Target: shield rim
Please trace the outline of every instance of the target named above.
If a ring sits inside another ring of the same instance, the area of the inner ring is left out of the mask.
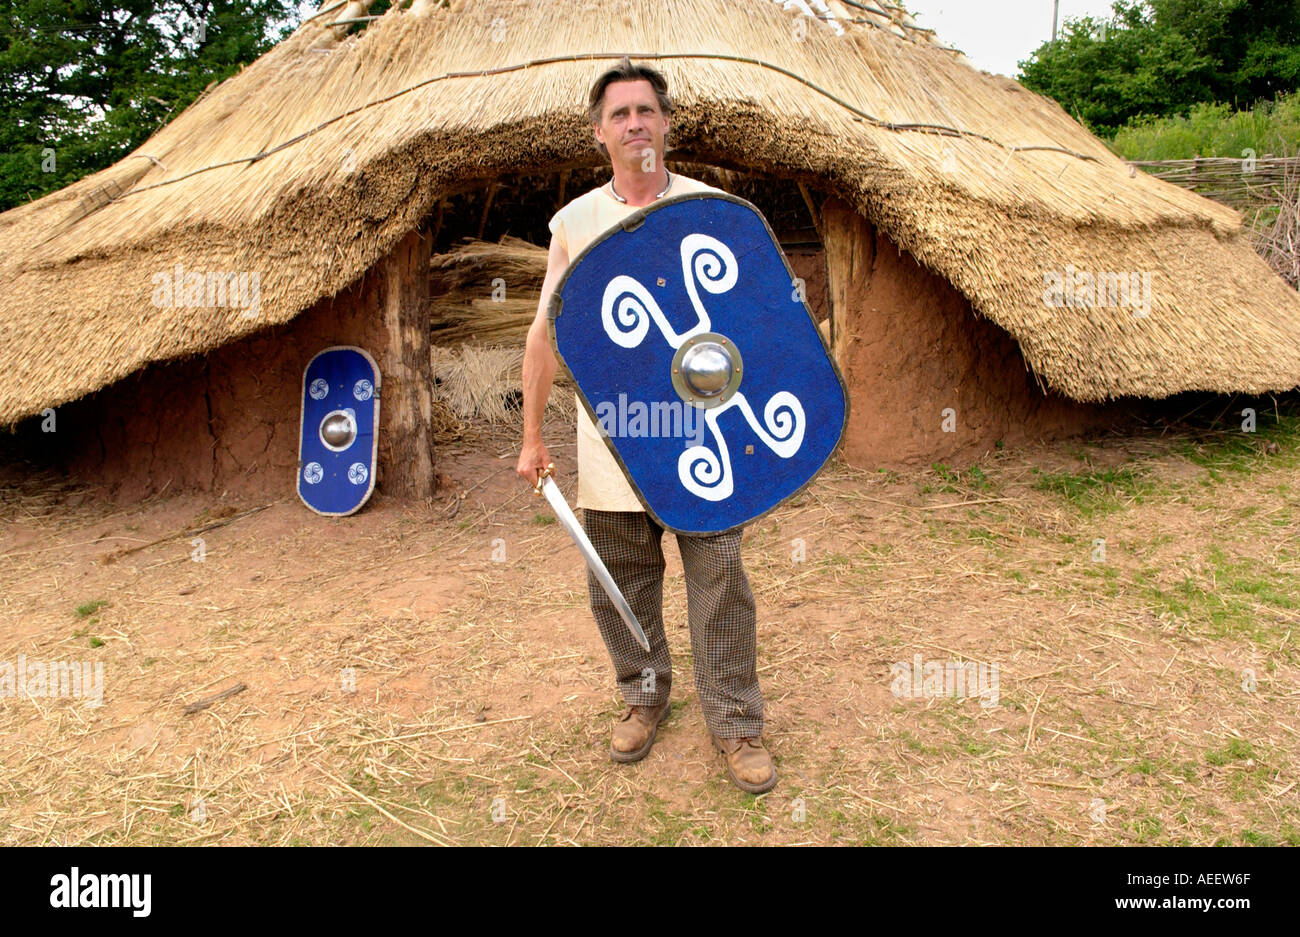
[[[299,399],[300,405],[299,445],[295,484],[295,491],[302,502],[309,510],[321,516],[336,517],[350,516],[365,506],[374,490],[377,471],[377,447],[380,424],[380,392],[382,381],[379,369],[373,357],[359,346],[333,345],[318,351],[303,368],[302,386]],[[303,448],[305,421],[305,403],[307,391],[307,376],[314,361],[327,352],[345,350],[357,352],[368,362],[374,375],[372,399],[374,404],[374,431],[372,435],[372,450],[370,455],[368,487],[359,503],[349,511],[338,512],[322,511],[309,504],[302,493]]]
[[[648,214],[676,204],[697,199],[715,199],[729,201],[748,208],[760,219],[792,282],[796,279],[787,257],[765,216],[751,202],[720,190],[716,192],[693,192],[662,199],[642,207],[599,234],[576,258],[571,258],[568,266],[554,288],[547,305],[547,328],[552,349],[559,365],[574,385],[577,396],[593,423],[599,425],[593,408],[559,350],[555,332],[555,320],[562,313],[563,303],[562,292],[573,270],[596,247],[620,232],[632,232],[641,226]],[[667,524],[651,507],[614,445],[611,437],[603,435],[603,441],[622,471],[629,485],[646,512],[659,526],[672,533],[690,536],[711,536],[742,528],[759,520],[803,493],[822,472],[830,460],[841,448],[849,421],[851,402],[847,386],[831,349],[822,335],[817,323],[804,297],[801,304],[824,350],[840,388],[844,402],[844,414],[835,445],[805,483],[763,511],[723,531],[701,531],[678,528]]]

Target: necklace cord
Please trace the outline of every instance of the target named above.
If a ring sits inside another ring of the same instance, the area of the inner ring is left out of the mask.
[[[672,185],[672,176],[670,172],[665,169],[666,174],[668,181],[664,189],[655,196],[656,199],[663,197],[668,192]],[[614,187],[614,181],[612,177],[609,183],[610,190],[614,198],[621,203],[626,203],[627,199],[619,195]]]

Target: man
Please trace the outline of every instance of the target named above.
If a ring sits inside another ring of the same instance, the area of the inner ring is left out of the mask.
[[[517,472],[533,485],[551,458],[540,436],[543,414],[557,365],[548,334],[547,310],[551,293],[573,258],[618,221],[661,198],[717,188],[666,171],[663,160],[672,104],[662,74],[626,59],[600,76],[590,91],[588,105],[596,146],[611,159],[613,179],[565,205],[550,221],[552,237],[538,312],[528,334],[523,368],[524,432]],[[583,509],[583,527],[644,628],[651,648],[648,655],[634,640],[594,575],[587,575],[591,607],[614,666],[617,681],[628,707],[614,726],[610,754],[616,762],[635,762],[650,752],[659,724],[669,713],[672,670],[662,617],[663,529],[648,516],[584,408],[579,405],[577,452],[579,480],[577,505]],[[724,754],[731,779],[746,792],[763,793],[775,786],[776,775],[770,755],[761,744],[763,702],[757,678],[755,604],[740,557],[741,527],[714,536],[677,536],[685,570],[695,683],[714,746]]]

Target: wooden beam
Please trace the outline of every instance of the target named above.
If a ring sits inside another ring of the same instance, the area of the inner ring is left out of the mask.
[[[430,251],[436,251],[437,245],[437,240],[440,233],[443,222],[445,209],[447,204],[447,198],[443,197],[438,204],[436,218],[430,242]]]
[[[572,170],[567,170],[560,171],[559,178],[559,191],[557,201],[557,211],[563,208],[567,203],[565,199],[567,184]]]
[[[817,208],[807,187],[803,181],[798,181],[797,184],[819,238],[822,238],[822,229],[821,220]]]
[[[853,206],[836,195],[824,202],[821,213],[822,234],[828,278],[828,299],[831,312],[831,341],[833,354],[847,382],[852,386],[854,373],[849,346],[854,329],[848,328],[854,316],[861,318],[866,312],[864,305],[869,289],[876,251],[875,231],[873,227],[861,217]]]
[[[418,229],[407,234],[380,264],[380,311],[387,340],[381,368],[381,431],[388,435],[391,463],[382,467],[380,478],[384,493],[401,498],[432,500],[436,486],[432,424],[432,370],[430,358],[429,297],[430,236]]]
[[[477,237],[481,241],[483,238],[486,224],[494,197],[497,192],[501,187],[500,183],[494,181],[488,188],[478,228]]]

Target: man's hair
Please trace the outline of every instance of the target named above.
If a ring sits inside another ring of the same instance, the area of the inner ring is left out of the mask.
[[[590,91],[588,109],[589,122],[599,125],[602,115],[605,93],[609,85],[616,82],[645,80],[650,83],[656,94],[661,111],[667,116],[674,111],[674,103],[667,90],[667,82],[663,75],[655,69],[644,65],[634,65],[626,55],[617,65],[599,76]],[[609,155],[606,146],[598,141],[594,141],[596,146],[605,156]]]

